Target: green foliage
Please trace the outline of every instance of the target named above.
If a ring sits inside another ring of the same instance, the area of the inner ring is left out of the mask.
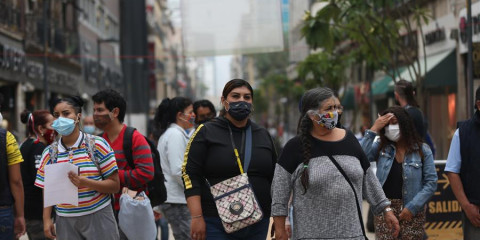
[[[260,54],[252,55],[255,63],[255,67],[258,72],[259,78],[263,78],[270,74],[279,73],[285,73],[288,62],[288,52],[284,51],[279,52]]]
[[[304,18],[305,23],[301,30],[302,34],[305,38],[308,45],[315,49],[319,47],[323,47],[327,49],[331,49],[333,48],[335,33],[331,26],[331,22],[338,23],[339,17],[341,10],[336,4],[332,2],[317,12],[316,16],[312,16],[308,10]]]
[[[262,112],[267,112],[269,108],[272,108],[279,112],[279,104],[270,105],[274,103],[278,103],[278,100],[283,97],[298,99],[303,92],[303,87],[288,79],[286,75],[286,69],[288,65],[288,52],[284,51],[285,52],[280,52],[260,54],[250,55],[254,60],[254,65],[257,71],[257,87],[254,91],[254,101],[255,111],[259,113]]]
[[[306,59],[299,68],[299,75],[305,78],[306,84],[325,84],[336,87],[343,79],[341,75],[342,67],[347,67],[344,63],[345,59],[357,60],[359,62],[365,62],[374,69],[394,69],[401,65],[410,64],[416,60],[417,45],[405,45],[404,36],[414,35],[416,30],[414,26],[420,26],[428,22],[429,18],[428,12],[414,1],[403,3],[393,0],[330,0],[324,7],[313,16],[310,12],[306,12],[301,31],[311,49],[323,49],[322,54],[314,54]],[[331,66],[330,62],[341,63],[339,67]],[[337,55],[348,55],[348,57],[342,57]]]
[[[263,89],[254,89],[254,93],[253,104],[255,107],[255,112],[258,112],[263,113],[261,112],[266,112],[268,108],[268,102],[266,98],[265,99],[265,95],[262,90]]]
[[[308,89],[313,88],[319,86],[326,86],[331,88],[335,90],[339,89],[341,84],[346,77],[345,74],[345,68],[349,65],[352,60],[350,55],[342,55],[332,54],[325,51],[309,55],[304,61],[298,64],[297,70],[299,75],[299,79],[303,79],[305,88]]]
[[[288,79],[285,74],[271,74],[263,79],[260,85],[262,89],[267,89],[275,93],[278,98],[285,97],[289,98],[291,97],[296,98],[300,96],[303,92],[304,88],[299,84],[293,81]]]

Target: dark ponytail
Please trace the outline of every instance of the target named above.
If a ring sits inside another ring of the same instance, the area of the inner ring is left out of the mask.
[[[419,106],[415,98],[415,90],[411,82],[402,79],[397,82],[395,86],[395,90],[399,95],[401,97],[406,101],[408,105],[419,108]]]
[[[192,101],[190,99],[183,97],[176,97],[171,99],[167,98],[163,99],[161,103],[157,108],[154,119],[155,128],[159,131],[160,136],[166,131],[170,124],[176,122],[176,117],[178,112],[183,112],[188,106],[192,105]]]
[[[301,183],[304,189],[304,194],[306,193],[309,185],[309,163],[311,156],[311,131],[313,127],[313,123],[308,114],[308,110],[318,110],[324,101],[335,96],[332,90],[328,88],[324,88],[320,87],[309,90],[305,93],[300,101],[299,108],[300,108],[301,116],[299,120],[297,132],[299,135],[302,145],[303,164],[303,168],[302,173],[300,177]]]
[[[45,126],[48,122],[48,115],[50,115],[50,112],[46,110],[37,110],[33,112],[33,113],[28,110],[24,110],[20,115],[20,116],[22,123],[26,124],[29,136],[36,136],[37,134],[37,130],[38,126]]]

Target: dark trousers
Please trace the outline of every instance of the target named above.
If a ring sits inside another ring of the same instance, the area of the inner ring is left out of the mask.
[[[264,240],[266,239],[270,221],[270,217],[265,217],[259,222],[247,227],[235,232],[229,234],[225,232],[223,226],[219,217],[204,217],[206,225],[206,240],[242,240],[246,239],[253,240]]]

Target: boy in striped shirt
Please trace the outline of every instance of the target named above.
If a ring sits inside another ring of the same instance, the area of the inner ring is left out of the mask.
[[[63,163],[70,163],[79,167],[79,172],[69,172],[67,181],[71,181],[78,189],[78,206],[67,204],[57,204],[55,208],[57,215],[55,226],[51,218],[52,207],[45,207],[43,213],[44,230],[46,238],[53,238],[74,240],[93,239],[118,240],[119,236],[110,200],[109,194],[118,192],[120,188],[117,167],[113,150],[103,138],[86,134],[81,131],[79,125],[83,104],[83,100],[78,96],[55,100],[54,104],[53,117],[57,120],[53,122],[52,126],[56,132],[62,135],[60,139],[46,148],[42,154],[42,160],[36,176],[35,185],[44,189],[45,166],[50,164]]]

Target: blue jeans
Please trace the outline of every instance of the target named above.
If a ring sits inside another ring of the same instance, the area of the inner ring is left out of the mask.
[[[270,221],[270,217],[265,217],[259,222],[235,232],[229,234],[225,232],[223,226],[219,217],[204,217],[206,225],[206,240],[242,240],[246,239],[253,240],[264,240],[266,239]]]
[[[161,236],[160,240],[168,240],[169,238],[169,232],[168,223],[164,216],[162,216],[157,222],[156,220],[157,230],[159,226],[160,228],[160,236]],[[157,240],[159,240],[158,238],[157,236]]]
[[[14,239],[14,222],[13,207],[9,207],[5,208],[1,208],[0,211],[0,240],[10,240]]]

